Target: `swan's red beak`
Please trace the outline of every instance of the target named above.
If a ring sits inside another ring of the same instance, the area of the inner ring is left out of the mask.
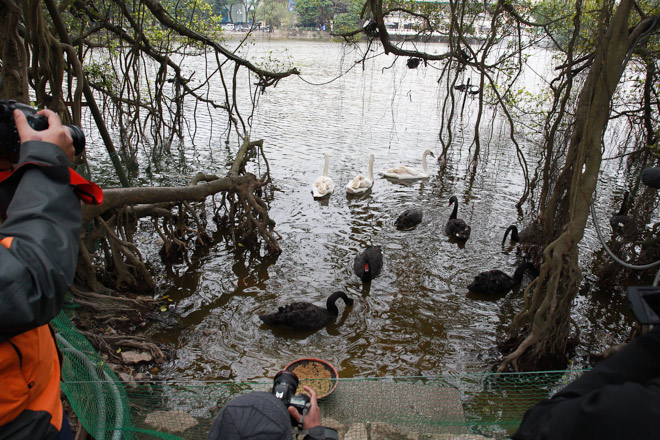
[[[364,270],[365,272],[369,272],[370,271],[369,266],[368,262],[367,264],[366,262],[364,265]]]

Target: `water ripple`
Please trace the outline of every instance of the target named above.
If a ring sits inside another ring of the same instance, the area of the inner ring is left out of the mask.
[[[294,78],[283,81],[262,97],[254,119],[252,138],[264,138],[276,192],[269,211],[281,236],[282,254],[274,261],[264,261],[225,249],[217,249],[191,273],[172,275],[172,295],[182,323],[179,330],[156,335],[175,346],[176,358],[164,373],[179,377],[249,379],[270,377],[296,357],[322,357],[335,364],[343,377],[440,373],[450,371],[482,371],[488,368],[488,352],[522,303],[520,289],[500,298],[485,300],[468,296],[466,286],[479,271],[497,268],[512,273],[516,263],[515,251],[500,244],[505,228],[520,219],[515,206],[524,185],[509,138],[484,132],[490,141],[478,175],[471,179],[466,170],[471,151],[472,104],[460,122],[463,137],[453,146],[451,166],[445,173],[430,159],[431,177],[424,181],[398,183],[382,178],[380,171],[402,163],[420,168],[421,153],[427,148],[439,153],[440,103],[445,94],[433,71],[408,71],[402,64],[383,70],[392,63],[392,56],[366,61],[365,70],[355,69],[328,86],[315,87]],[[345,290],[356,302],[345,314],[342,302],[337,323],[310,335],[276,331],[263,325],[257,316],[288,302],[304,300],[322,305],[333,290]],[[270,42],[251,48],[253,56],[268,51],[291,54],[307,80],[328,81],[353,61],[348,57],[341,68],[341,46],[324,42]],[[352,260],[358,252],[371,243],[383,246],[384,272],[366,286],[352,273]],[[472,236],[464,246],[450,241],[443,232],[450,214],[449,199],[454,194],[460,199],[459,215],[472,225]],[[347,197],[343,187],[358,173],[366,174],[369,153],[375,154],[373,190],[363,196]],[[323,172],[323,152],[331,154],[329,172],[336,185],[335,193],[323,201],[313,200],[309,185]],[[393,222],[408,207],[418,207],[424,210],[423,222],[411,231],[397,231]],[[231,156],[231,150],[206,152],[198,139],[197,161],[212,156],[219,171]],[[441,52],[445,48],[431,45],[426,48]]]

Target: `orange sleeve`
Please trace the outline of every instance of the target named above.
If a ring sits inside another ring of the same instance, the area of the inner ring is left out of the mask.
[[[13,237],[7,237],[5,238],[0,240],[0,244],[9,249],[12,243]]]

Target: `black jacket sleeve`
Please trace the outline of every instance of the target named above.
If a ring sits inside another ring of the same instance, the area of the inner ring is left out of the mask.
[[[53,144],[37,141],[22,143],[18,170],[9,178],[0,183],[0,206],[5,211],[6,219],[0,227],[0,318],[0,340],[9,338],[24,331],[43,325],[55,317],[62,307],[63,299],[73,280],[77,260],[81,222],[81,206],[69,182],[69,160],[60,148]]]
[[[308,430],[306,435],[303,440],[338,440],[339,438],[338,433],[335,429],[322,426],[317,426]]]
[[[660,419],[660,388],[657,382],[660,378],[660,326],[630,343],[618,353],[600,363],[592,370],[584,374],[557,393],[550,399],[542,401],[526,412],[517,432],[513,436],[514,440],[541,439],[582,439],[652,439],[659,438],[658,423]]]

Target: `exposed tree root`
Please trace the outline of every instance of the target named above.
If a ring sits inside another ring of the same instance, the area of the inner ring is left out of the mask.
[[[142,337],[125,335],[104,335],[94,331],[83,331],[82,334],[87,338],[97,351],[105,354],[116,362],[121,363],[122,359],[118,352],[119,348],[128,347],[132,348],[149,353],[156,362],[163,362],[165,359],[165,355],[156,344]]]
[[[102,311],[113,310],[118,312],[142,310],[150,310],[159,302],[152,298],[143,296],[135,298],[130,298],[122,296],[112,296],[89,291],[84,291],[73,285],[71,291],[76,301],[81,304],[84,303],[88,304],[88,307],[99,312]]]
[[[101,284],[111,290],[122,292],[154,293],[156,287],[146,262],[134,242],[140,219],[149,216],[154,231],[162,241],[161,258],[167,264],[184,261],[189,262],[189,253],[193,247],[204,247],[213,245],[206,220],[208,204],[204,202],[207,197],[212,198],[213,217],[221,228],[226,228],[235,243],[254,245],[262,242],[267,254],[279,254],[281,250],[278,241],[280,237],[274,229],[276,223],[269,218],[267,202],[261,196],[264,187],[271,182],[268,169],[260,178],[244,171],[250,152],[258,149],[263,158],[263,141],[251,142],[247,139],[238,152],[230,172],[223,178],[214,175],[198,174],[187,187],[135,188],[107,190],[103,205],[84,209],[85,224],[92,221],[96,228],[87,232],[84,239],[78,278],[93,291]]]
[[[118,364],[122,361],[117,349],[131,348],[150,353],[156,361],[164,358],[163,353],[155,344],[131,334],[145,324],[146,318],[160,303],[151,297],[158,289],[152,275],[152,263],[147,262],[137,244],[139,239],[145,235],[153,237],[145,240],[148,246],[154,246],[153,238],[162,240],[160,255],[164,264],[183,261],[190,262],[189,255],[194,248],[207,247],[214,244],[212,234],[208,230],[208,218],[215,219],[220,229],[237,244],[256,245],[263,244],[267,254],[277,255],[282,251],[277,241],[280,236],[274,231],[275,223],[269,218],[267,201],[263,196],[265,186],[270,183],[268,167],[261,178],[245,171],[250,152],[258,150],[263,155],[263,142],[250,142],[246,140],[238,152],[233,165],[227,176],[221,177],[201,173],[195,176],[188,186],[175,188],[136,188],[107,190],[104,205],[85,209],[85,223],[93,227],[85,230],[81,246],[76,286],[73,290],[75,300],[82,306],[74,320],[98,350]]]
[[[525,351],[539,340],[536,334],[532,331],[518,346],[515,350],[504,358],[497,370],[499,372],[505,372],[511,362],[514,366],[514,370],[519,371],[517,363],[519,358],[522,356]]]

